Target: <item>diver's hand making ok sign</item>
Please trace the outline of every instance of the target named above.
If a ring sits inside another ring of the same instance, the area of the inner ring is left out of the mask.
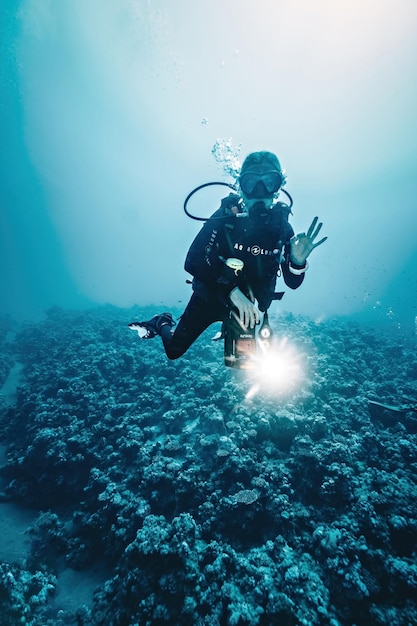
[[[308,256],[309,256],[314,249],[326,241],[327,237],[324,237],[314,244],[314,241],[318,235],[322,227],[321,221],[317,226],[318,217],[315,216],[307,232],[307,234],[303,232],[293,236],[290,241],[291,246],[290,257],[291,262],[297,265],[304,265]]]

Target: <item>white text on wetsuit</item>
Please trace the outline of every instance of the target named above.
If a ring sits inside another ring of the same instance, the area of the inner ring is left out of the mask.
[[[262,248],[258,245],[254,245],[246,247],[242,244],[236,243],[234,245],[234,249],[240,251],[245,251],[250,253],[255,256],[262,255],[268,256],[270,255],[274,255],[278,254],[279,250],[277,249],[272,251],[270,250],[266,250]]]

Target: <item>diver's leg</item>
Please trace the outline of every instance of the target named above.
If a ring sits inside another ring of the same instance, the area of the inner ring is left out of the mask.
[[[219,302],[209,303],[199,297],[195,294],[193,294],[174,332],[173,333],[169,324],[161,326],[159,333],[162,339],[167,357],[172,360],[176,359],[183,355],[203,331],[214,322],[221,321],[226,317],[227,313],[226,307]]]

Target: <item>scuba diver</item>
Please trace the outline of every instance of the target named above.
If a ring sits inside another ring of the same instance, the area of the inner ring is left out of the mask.
[[[146,340],[160,335],[168,359],[176,359],[182,356],[204,330],[214,322],[221,321],[224,325],[232,313],[243,329],[253,333],[256,325],[260,324],[260,312],[266,313],[273,299],[280,299],[283,294],[274,294],[277,276],[281,274],[286,285],[292,289],[297,289],[303,281],[308,266],[307,259],[313,250],[324,242],[328,237],[315,241],[322,227],[316,216],[307,232],[296,235],[288,220],[292,207],[275,200],[286,179],[276,154],[265,151],[249,153],[241,168],[239,178],[239,194],[231,193],[221,201],[221,206],[205,223],[191,245],[185,261],[185,270],[193,276],[192,284],[193,292],[189,302],[177,325],[170,313],[164,312],[147,321],[135,322],[128,325]]]

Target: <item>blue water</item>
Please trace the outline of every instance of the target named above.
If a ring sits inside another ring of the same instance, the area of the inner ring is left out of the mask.
[[[358,315],[370,323],[415,324],[417,287],[415,231],[416,163],[416,79],[411,60],[415,57],[416,8],[402,0],[393,14],[379,5],[351,12],[344,8],[331,9],[322,1],[313,16],[303,1],[279,10],[266,0],[258,10],[250,6],[204,2],[194,8],[182,0],[174,8],[167,2],[102,4],[96,0],[42,4],[42,10],[31,0],[7,1],[1,7],[1,146],[0,150],[1,236],[0,314],[29,319],[38,318],[48,306],[78,307],[109,302],[122,307],[163,302],[172,306],[190,297],[182,262],[198,227],[181,213],[184,198],[193,187],[207,180],[230,181],[229,164],[216,162],[211,151],[218,140],[229,142],[237,161],[256,148],[276,151],[288,173],[288,189],[295,199],[292,221],[296,233],[307,229],[314,215],[319,215],[329,239],[323,247],[314,252],[303,289],[285,297],[281,309],[322,319],[335,315]],[[202,194],[194,207],[208,215],[216,209],[223,193],[221,187],[213,198]],[[205,27],[216,35],[216,47],[208,45]],[[306,28],[309,14],[315,26]]]

